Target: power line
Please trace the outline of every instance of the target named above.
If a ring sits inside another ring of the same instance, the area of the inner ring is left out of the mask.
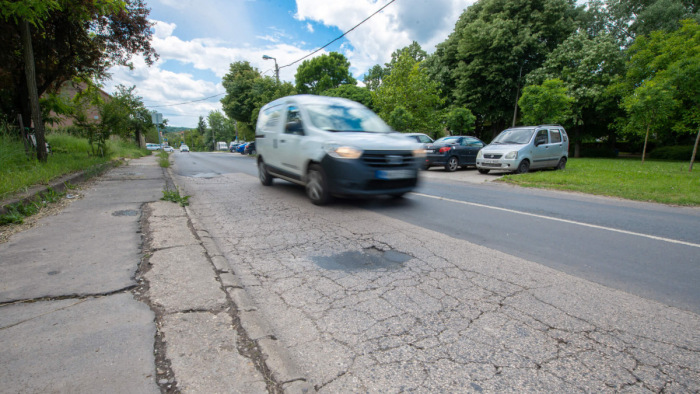
[[[150,106],[147,107],[151,108],[155,108],[166,107],[182,105],[187,104],[204,101],[212,98],[220,96],[225,94],[227,93],[221,93],[215,95],[200,99],[186,102],[171,104],[164,105]]]
[[[320,51],[333,43],[337,41],[356,28],[380,12],[396,0],[391,0],[391,1],[372,14],[350,29],[342,34],[342,35],[336,38],[323,46],[301,58],[289,64],[279,67],[279,69],[293,65],[298,62],[307,58]]]

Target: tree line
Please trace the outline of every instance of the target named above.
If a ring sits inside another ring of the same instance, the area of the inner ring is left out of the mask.
[[[633,150],[652,139],[658,145],[692,145],[700,135],[700,38],[698,2],[688,0],[592,0],[580,6],[573,0],[480,0],[463,11],[449,37],[437,46],[434,53],[428,54],[415,42],[394,52],[389,63],[373,66],[363,77],[364,86],[358,86],[349,71],[350,63],[342,54],[333,52],[303,61],[297,70],[294,83],[278,83],[244,61],[233,63],[223,79],[227,94],[221,101],[226,115],[248,130],[253,130],[259,108],[271,100],[291,94],[306,93],[344,97],[363,103],[375,111],[395,130],[427,133],[434,137],[450,134],[471,134],[488,141],[506,127],[527,124],[560,123],[569,130],[577,155],[582,142],[598,141],[604,152],[611,152],[624,140]]]

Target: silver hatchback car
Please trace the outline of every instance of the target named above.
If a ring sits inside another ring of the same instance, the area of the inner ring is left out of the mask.
[[[479,172],[486,175],[490,170],[525,173],[532,169],[549,168],[564,169],[568,160],[569,138],[563,127],[559,125],[540,125],[509,128],[501,132],[491,143],[480,150],[477,156],[476,165]]]

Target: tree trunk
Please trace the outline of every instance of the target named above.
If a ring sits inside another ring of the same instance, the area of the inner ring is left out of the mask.
[[[27,81],[28,91],[31,104],[32,120],[34,124],[34,128],[36,143],[37,159],[41,162],[46,162],[47,158],[46,143],[44,133],[44,126],[42,121],[36,82],[35,68],[29,22],[25,20],[21,22],[21,34],[24,51],[25,69],[25,74]]]
[[[642,160],[642,164],[644,164],[648,138],[650,128],[650,124],[647,124],[647,128],[645,138],[643,149]]]
[[[700,139],[700,128],[699,126],[698,132],[694,146],[693,152],[691,158],[689,169],[689,172],[692,172],[693,164],[694,163]]]

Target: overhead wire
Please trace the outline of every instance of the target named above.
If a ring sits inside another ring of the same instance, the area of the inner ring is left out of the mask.
[[[277,68],[280,69],[291,66],[311,56],[327,47],[342,38],[346,35],[351,32],[371,18],[377,14],[382,11],[396,0],[390,0],[390,1],[372,14],[336,38],[321,47],[306,55],[286,65]],[[226,94],[225,92],[219,94],[196,100],[186,102],[171,104],[152,106],[147,106],[150,108],[157,108],[175,106],[199,102],[203,101]],[[266,71],[261,74],[265,74],[272,69]]]

